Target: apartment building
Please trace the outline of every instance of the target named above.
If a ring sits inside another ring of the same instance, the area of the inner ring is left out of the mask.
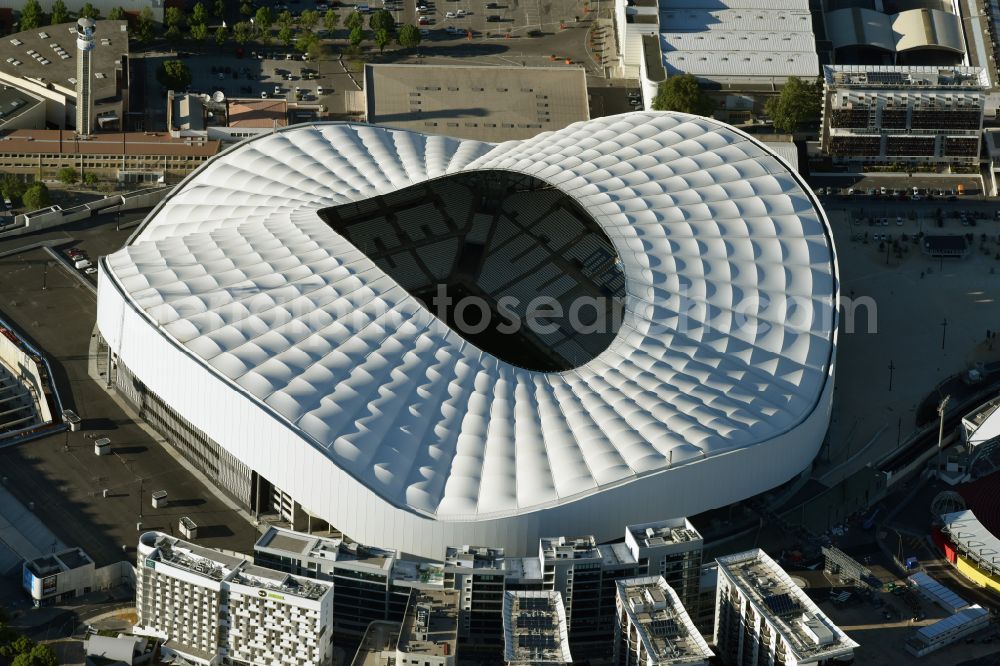
[[[617,590],[616,602],[617,614],[614,642],[614,665],[621,666],[706,666],[713,653],[698,631],[676,593],[660,575],[619,580],[616,584]]]
[[[703,546],[703,538],[694,526],[684,517],[669,520],[626,526],[625,543],[640,566],[646,565],[645,575],[662,576],[673,591],[679,596],[684,607],[695,613],[699,602],[699,581],[701,573]]]
[[[717,653],[728,666],[799,666],[851,660],[858,644],[846,636],[791,579],[775,561],[759,548],[719,558],[714,641]]]
[[[983,117],[989,83],[987,72],[983,67],[877,66],[824,66],[824,99],[821,143],[823,151],[835,164],[876,165],[893,164],[914,167],[958,165],[977,166],[979,162]]]
[[[453,590],[414,590],[411,593],[400,631],[396,651],[396,666],[454,666],[456,662],[458,618],[457,604],[459,593]]]
[[[368,547],[339,538],[320,537],[271,526],[254,546],[254,561],[258,565],[333,583],[335,589],[334,602],[334,620],[337,631],[363,632],[371,621],[401,621],[407,606],[411,589],[422,584],[442,587],[440,568],[420,563],[401,561],[394,551]]]
[[[331,663],[330,632],[333,619],[333,593],[331,584],[260,567],[241,557],[232,556],[156,532],[142,534],[139,541],[136,598],[138,620],[135,633],[163,638],[166,647],[199,664],[210,666],[221,662],[238,666],[264,663],[294,666]]]
[[[553,591],[510,591],[503,595],[502,625],[504,638],[504,660],[507,666],[559,666],[573,662],[568,639],[568,629],[561,595]]]

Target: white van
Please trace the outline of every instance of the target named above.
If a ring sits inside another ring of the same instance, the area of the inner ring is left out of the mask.
[[[75,268],[80,270],[85,269],[91,266],[91,262],[87,259],[78,259],[80,260],[75,261],[74,266]]]

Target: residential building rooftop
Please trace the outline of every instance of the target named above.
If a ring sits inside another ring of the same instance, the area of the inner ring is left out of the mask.
[[[572,663],[564,604],[560,592],[550,591],[507,591],[504,595],[502,616],[504,635],[504,659],[508,664],[543,665]]]
[[[457,639],[459,592],[454,590],[413,590],[411,594],[398,639],[397,651],[411,656],[426,655],[439,657],[455,655]]]
[[[753,550],[717,558],[720,576],[724,575],[739,589],[749,602],[778,632],[798,662],[812,662],[845,654],[857,647],[856,643],[840,630],[792,580],[776,562],[760,549]]]
[[[712,657],[713,653],[695,626],[675,592],[666,583],[662,576],[648,576],[616,581],[619,601],[643,644],[645,653],[656,659],[653,663],[665,665],[702,664]]]

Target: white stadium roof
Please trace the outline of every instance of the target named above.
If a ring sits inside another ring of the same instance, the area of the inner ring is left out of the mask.
[[[577,531],[611,539],[622,525],[703,511],[768,489],[794,476],[811,462],[829,422],[838,280],[828,225],[810,190],[782,162],[749,136],[713,120],[680,114],[647,112],[584,121],[528,140],[491,144],[357,124],[324,123],[292,127],[247,141],[219,155],[185,180],[149,217],[126,247],[101,261],[99,329],[122,363],[183,417],[316,514],[357,540],[436,557],[445,543],[485,543],[528,554],[541,536]],[[430,179],[485,170],[503,170],[535,176],[576,201],[606,233],[618,253],[625,279],[625,317],[609,348],[579,367],[557,373],[522,369],[475,347],[436,318],[425,306],[317,215],[321,209],[387,194]]]

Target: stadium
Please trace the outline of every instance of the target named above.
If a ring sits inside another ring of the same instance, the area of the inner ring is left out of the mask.
[[[772,489],[809,468],[829,425],[836,343],[838,278],[829,224],[810,190],[785,163],[748,135],[708,118],[648,111],[598,119],[520,141],[492,144],[361,124],[321,123],[291,127],[235,145],[189,176],[152,212],[120,251],[100,260],[98,326],[118,391],[191,462],[247,509],[309,529],[335,528],[356,541],[438,559],[446,545],[474,544],[504,547],[509,555],[533,554],[541,537],[577,533],[615,539],[624,525],[698,513]]]

